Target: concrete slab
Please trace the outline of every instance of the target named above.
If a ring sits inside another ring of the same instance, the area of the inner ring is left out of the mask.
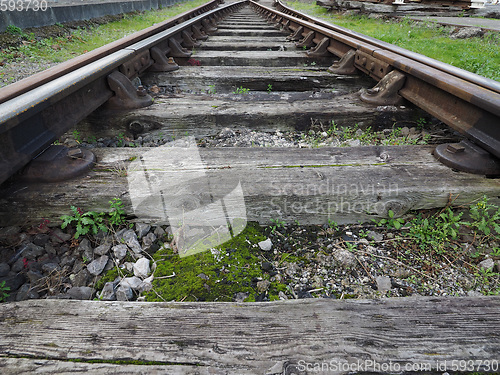
[[[451,17],[417,16],[413,16],[412,19],[420,20],[430,22],[434,22],[443,25],[467,27],[479,27],[486,30],[499,31],[500,33],[500,19],[475,18],[471,17]]]

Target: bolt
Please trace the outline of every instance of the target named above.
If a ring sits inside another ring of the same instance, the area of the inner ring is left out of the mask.
[[[74,148],[76,149],[72,149],[68,150],[67,155],[68,157],[73,158],[78,158],[82,156],[83,154],[81,149],[79,148]]]
[[[142,97],[146,96],[146,92],[145,88],[141,85],[142,86],[138,86],[137,91],[137,95],[141,97]]]
[[[453,154],[457,153],[461,153],[465,151],[465,147],[462,145],[457,143],[455,144],[448,144],[446,149],[447,151],[448,152]]]

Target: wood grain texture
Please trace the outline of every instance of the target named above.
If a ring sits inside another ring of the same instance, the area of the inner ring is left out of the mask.
[[[127,135],[143,136],[162,133],[164,137],[181,137],[187,134],[201,138],[216,135],[225,127],[237,130],[246,129],[270,132],[309,129],[313,120],[322,121],[326,130],[333,119],[338,126],[353,126],[358,123],[362,127],[372,126],[373,129],[392,128],[394,122],[409,119],[415,112],[408,107],[394,111],[389,108],[375,110],[373,105],[362,102],[356,93],[344,95],[341,86],[338,92],[324,92],[320,93],[304,92],[273,92],[269,94],[265,91],[267,87],[267,82],[260,92],[252,92],[246,95],[240,94],[201,95],[191,94],[179,94],[157,97],[154,104],[148,107],[124,112],[109,112],[97,111],[75,127],[83,139],[89,136],[100,137],[114,137],[121,132]],[[372,87],[365,80],[364,87]],[[360,86],[351,84],[353,90]],[[230,90],[234,91],[241,83]]]
[[[399,216],[411,209],[426,209],[446,206],[451,195],[457,204],[467,204],[483,195],[489,196],[492,203],[500,204],[500,180],[454,171],[436,161],[431,154],[432,147],[372,146],[374,147],[299,149],[273,148],[198,148],[202,162],[198,167],[190,166],[195,173],[201,172],[206,177],[192,180],[186,185],[186,201],[190,202],[190,210],[202,207],[223,198],[241,182],[248,220],[268,224],[271,218],[279,218],[291,223],[298,219],[301,224],[322,224],[332,220],[342,223],[368,222],[375,218],[386,217],[389,208]],[[17,182],[3,185],[0,191],[0,225],[27,223],[38,223],[45,217],[56,223],[60,216],[68,213],[71,204],[86,210],[102,211],[109,208],[109,200],[117,196],[124,201],[128,213],[133,214],[126,174],[131,158],[137,158],[158,148],[136,148],[106,149],[95,149],[98,160],[97,168],[81,178],[60,183],[32,184]],[[157,171],[169,175],[173,181],[185,179],[185,170],[173,168],[160,157]],[[156,221],[150,218],[141,217],[142,221]],[[388,157],[386,161],[381,160],[380,155]]]
[[[436,365],[445,361],[450,365],[452,360],[499,360],[500,338],[497,327],[500,320],[500,297],[452,298],[413,297],[376,300],[344,300],[314,299],[265,303],[159,303],[34,300],[0,305],[0,364],[3,374],[19,374],[25,368],[46,373],[65,373],[71,370],[107,370],[113,360],[155,362],[115,366],[115,373],[131,373],[138,368],[149,374],[148,369],[178,374],[299,374],[316,373],[305,368],[306,363],[329,363],[335,361],[356,367],[358,362],[380,364],[396,363],[403,369],[419,365],[437,371]],[[334,371],[329,367],[323,373],[347,373],[347,371]],[[372,367],[367,372],[388,373]],[[70,363],[76,359],[84,362]],[[19,356],[27,359],[14,360]]]

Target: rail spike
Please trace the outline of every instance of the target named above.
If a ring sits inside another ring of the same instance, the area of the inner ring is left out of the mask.
[[[401,105],[404,99],[397,92],[403,87],[406,77],[403,73],[393,70],[381,79],[373,89],[362,89],[360,92],[360,96],[361,100],[367,103],[378,105]]]
[[[330,39],[326,37],[325,37],[314,47],[309,51],[306,52],[307,56],[316,58],[329,56],[331,54],[330,53],[327,49],[330,43]]]
[[[170,53],[170,48],[166,47],[165,49],[157,46],[151,48],[150,52],[151,56],[155,63],[149,68],[149,71],[154,72],[168,72],[173,71],[179,69],[179,67],[174,61],[173,57],[167,58],[169,51]]]
[[[350,75],[358,73],[358,71],[355,65],[355,60],[356,54],[355,50],[352,49],[345,53],[339,61],[334,62],[328,69],[328,72],[335,74]]]
[[[111,89],[115,94],[115,96],[111,97],[106,104],[107,109],[115,110],[134,109],[145,107],[151,105],[153,101],[152,97],[146,93],[143,87],[136,88],[128,78],[117,70],[107,76],[107,80]]]
[[[303,47],[309,48],[313,46],[314,44],[314,37],[315,33],[314,31],[310,31],[304,38],[295,44],[297,48],[305,48]]]

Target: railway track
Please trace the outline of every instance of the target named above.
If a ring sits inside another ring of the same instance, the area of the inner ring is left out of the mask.
[[[464,135],[466,139],[458,144],[441,145],[433,153],[447,165],[472,173],[498,175],[500,91],[498,83],[371,38],[300,14],[278,2],[276,9],[254,2],[237,2],[218,6],[216,1],[0,90],[1,116],[1,182],[21,168],[42,151],[47,150],[22,172],[25,180],[59,181],[85,172],[96,161],[91,151],[82,147],[69,151],[63,147],[49,147],[58,137],[79,123],[77,129],[80,138],[172,139],[187,134],[198,139],[217,136],[225,126],[239,131],[242,127],[267,132],[311,129],[311,123],[326,134],[333,119],[338,127],[360,125],[361,128],[391,128],[394,122],[406,120],[419,115],[404,105],[406,99]],[[288,167],[289,176],[281,176],[275,167],[289,161],[289,166],[309,164],[324,170],[308,171],[327,180],[339,171],[331,167],[360,165],[362,174],[370,164],[373,175],[382,180],[393,179],[399,164],[392,169],[390,179],[383,155],[398,155],[397,163],[434,164],[429,147],[406,148],[403,152],[374,147],[371,152],[339,149],[322,155],[320,150],[276,150],[269,154],[235,148],[233,155],[230,151],[204,150],[202,160],[211,160],[219,170],[227,161],[236,158],[249,165],[249,158],[260,157],[260,169],[266,169],[268,181],[281,181],[285,184],[303,175]],[[464,189],[443,187],[441,196],[429,201],[430,193],[418,193],[414,181],[398,182],[406,197],[394,197],[399,193],[384,183],[381,191],[357,192],[357,198],[364,202],[361,216],[357,212],[338,213],[340,223],[386,216],[388,210],[406,213],[408,210],[445,204],[451,192],[466,201],[485,193],[495,198],[498,186],[495,181],[445,169],[454,183]],[[3,184],[4,197],[14,197],[24,215],[27,211],[34,221],[42,217],[57,218],[70,203],[56,198],[55,185],[35,185],[15,180]],[[103,173],[109,168],[102,166],[113,159],[109,150],[96,150],[98,163],[86,194],[71,182],[59,182],[59,188],[80,196],[81,201],[99,209],[110,193],[123,190],[126,179],[113,179]],[[270,202],[270,186],[263,183],[250,200],[255,202],[250,219],[264,222],[277,213],[263,213],[258,201]],[[299,214],[301,221],[318,223],[331,217],[332,211],[318,214],[319,206],[329,203],[321,197],[313,213]],[[238,178],[250,184],[258,171],[235,172]],[[149,92],[136,83],[138,75],[150,91],[153,87],[159,95],[154,104]],[[128,148],[117,152],[122,158],[134,158],[138,151]],[[7,223],[15,218],[6,207],[12,199],[5,199],[3,219]],[[104,195],[92,181],[107,181],[110,184]],[[318,199],[319,192],[302,196],[304,206],[310,198]],[[434,184],[442,170],[436,170],[428,184]],[[372,186],[376,177],[357,184]],[[336,205],[343,199],[341,192],[333,199]],[[287,211],[281,202],[276,206],[277,211]],[[345,172],[344,179],[352,179],[351,170]],[[415,167],[415,176],[421,176],[425,173]],[[317,181],[309,177],[312,192]],[[132,210],[132,199],[127,197],[129,210]],[[282,214],[292,221],[294,213]],[[269,160],[269,154],[274,152],[275,160]],[[43,198],[33,202],[34,194]],[[292,163],[295,154],[300,162]],[[373,152],[375,160],[366,156]]]
[[[330,28],[311,19],[301,21],[282,6],[277,14],[263,3],[219,4],[223,16],[210,9],[213,21],[205,22],[195,14],[164,23],[161,38],[147,31],[148,42],[137,36],[116,42],[110,55],[105,48],[80,58],[78,67],[68,63],[1,92],[4,124],[15,130],[2,133],[2,145],[14,152],[2,154],[4,179],[57,138],[73,148],[68,159],[65,148],[31,165],[31,169],[5,181],[0,188],[0,225],[55,221],[73,205],[100,212],[109,207],[109,199],[119,197],[140,222],[169,222],[180,254],[189,255],[199,250],[201,232],[207,246],[238,234],[248,220],[267,225],[274,219],[305,224],[354,223],[387,217],[389,209],[399,217],[411,209],[442,207],[450,202],[465,204],[485,194],[498,205],[499,179],[453,170],[437,161],[433,155],[434,145],[393,146],[381,144],[358,147],[332,147],[357,140],[341,139],[350,127],[356,126],[359,137],[370,127],[391,132],[395,122],[413,128],[421,117],[438,121],[408,102],[414,83],[432,75],[460,81],[464,90],[475,89],[467,94],[435,79],[443,99],[475,109],[455,126],[455,119],[442,116],[472,141],[498,142],[498,135],[484,141],[484,126],[480,119],[498,117],[493,83],[424,59],[417,62],[408,54],[394,58],[401,51],[343,30]],[[333,357],[350,368],[342,373],[366,370],[357,358],[378,358],[372,372],[385,373],[390,360],[402,368],[444,372],[442,363],[461,360],[464,352],[473,354],[478,363],[497,366],[498,338],[492,329],[498,322],[498,296],[441,299],[436,297],[340,301],[317,299],[259,304],[219,303],[149,303],[39,300],[0,304],[0,331],[5,339],[0,361],[7,373],[42,371],[134,372],[211,373],[316,373],[313,361],[330,364]],[[373,104],[373,85],[392,72],[406,76],[401,87],[382,97],[383,103]],[[51,182],[26,182],[25,177],[47,180],[48,174],[69,166],[69,176],[76,170],[81,174],[69,180],[54,172]],[[381,61],[386,75],[371,71],[371,64]],[[327,57],[320,54],[321,45],[330,35]],[[93,111],[83,107],[90,87]],[[38,130],[37,140],[29,146],[30,130]],[[97,161],[82,157],[92,151]],[[362,62],[365,55],[382,58]],[[59,124],[53,126],[53,115],[58,114]],[[72,161],[84,162],[76,169]],[[186,26],[190,19],[197,27]]]

